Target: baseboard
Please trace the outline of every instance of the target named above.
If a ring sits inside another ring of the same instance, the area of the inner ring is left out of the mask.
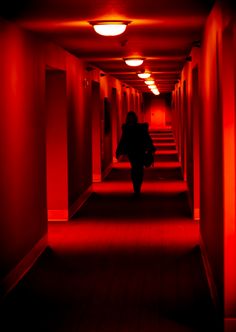
[[[3,280],[0,280],[0,301],[3,301],[5,297],[19,282],[31,268],[39,257],[43,252],[46,248],[48,244],[48,238],[46,234],[44,237],[39,240],[31,250],[17,265]]]
[[[80,196],[76,201],[69,209],[69,219],[71,219],[75,214],[87,200],[92,193],[93,192],[92,187],[91,185],[84,193],[80,195]]]
[[[236,330],[236,318],[224,318],[224,332],[235,332]]]
[[[48,221],[52,222],[54,221],[58,222],[59,221],[68,221],[68,209],[64,210],[48,210]]]
[[[203,262],[209,288],[211,297],[213,304],[214,305],[217,312],[220,311],[219,297],[218,296],[217,289],[213,276],[210,264],[208,258],[205,246],[203,242],[202,238],[200,238],[200,244],[201,254]]]

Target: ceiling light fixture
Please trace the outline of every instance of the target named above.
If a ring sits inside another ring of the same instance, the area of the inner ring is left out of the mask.
[[[153,85],[151,88],[151,90],[155,90],[159,91],[156,85]]]
[[[128,24],[132,22],[130,21],[124,21],[112,20],[108,21],[104,20],[98,20],[96,21],[89,21],[89,22],[93,27],[95,31],[99,34],[103,36],[116,36],[121,34],[125,31]]]
[[[151,72],[140,72],[136,74],[139,76],[137,77],[144,79],[149,78],[151,76]]]
[[[150,80],[148,80],[144,81],[145,84],[150,85],[154,85],[155,83],[156,82],[152,79]]]
[[[148,88],[152,90],[155,89],[157,89],[157,87],[154,83],[153,85],[148,85]]]
[[[145,58],[139,57],[134,57],[130,58],[124,58],[125,63],[129,66],[130,66],[134,67],[139,66],[143,63]]]

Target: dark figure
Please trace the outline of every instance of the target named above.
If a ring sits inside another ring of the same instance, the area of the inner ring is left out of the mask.
[[[144,165],[144,158],[145,152],[149,150],[153,153],[155,152],[155,148],[152,141],[148,131],[148,123],[138,123],[138,119],[136,113],[132,111],[127,113],[126,123],[122,125],[122,135],[117,148],[116,152],[116,156],[118,159],[120,155],[127,155],[131,166],[131,177],[134,189],[134,193],[138,195],[140,193],[141,187],[143,181]]]

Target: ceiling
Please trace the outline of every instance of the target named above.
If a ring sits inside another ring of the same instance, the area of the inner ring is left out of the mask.
[[[136,88],[143,92],[149,91],[143,80],[138,78],[137,71],[144,69],[151,71],[160,92],[170,92],[179,78],[180,74],[193,45],[198,45],[201,39],[204,23],[213,5],[213,0],[109,0],[22,0],[16,5],[13,0],[8,0],[7,4],[1,5],[0,9],[3,17],[15,21],[25,28],[38,32],[78,57],[99,68],[103,71],[117,78],[129,86]],[[126,30],[121,36],[105,37],[96,34],[88,21],[101,19],[122,19],[131,21]],[[137,55],[145,57],[144,64],[140,67],[128,67],[122,58]]]

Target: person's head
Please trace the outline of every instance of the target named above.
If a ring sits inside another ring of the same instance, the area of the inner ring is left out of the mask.
[[[139,121],[138,120],[136,113],[133,111],[129,111],[127,114],[126,120],[126,124],[135,124]]]

